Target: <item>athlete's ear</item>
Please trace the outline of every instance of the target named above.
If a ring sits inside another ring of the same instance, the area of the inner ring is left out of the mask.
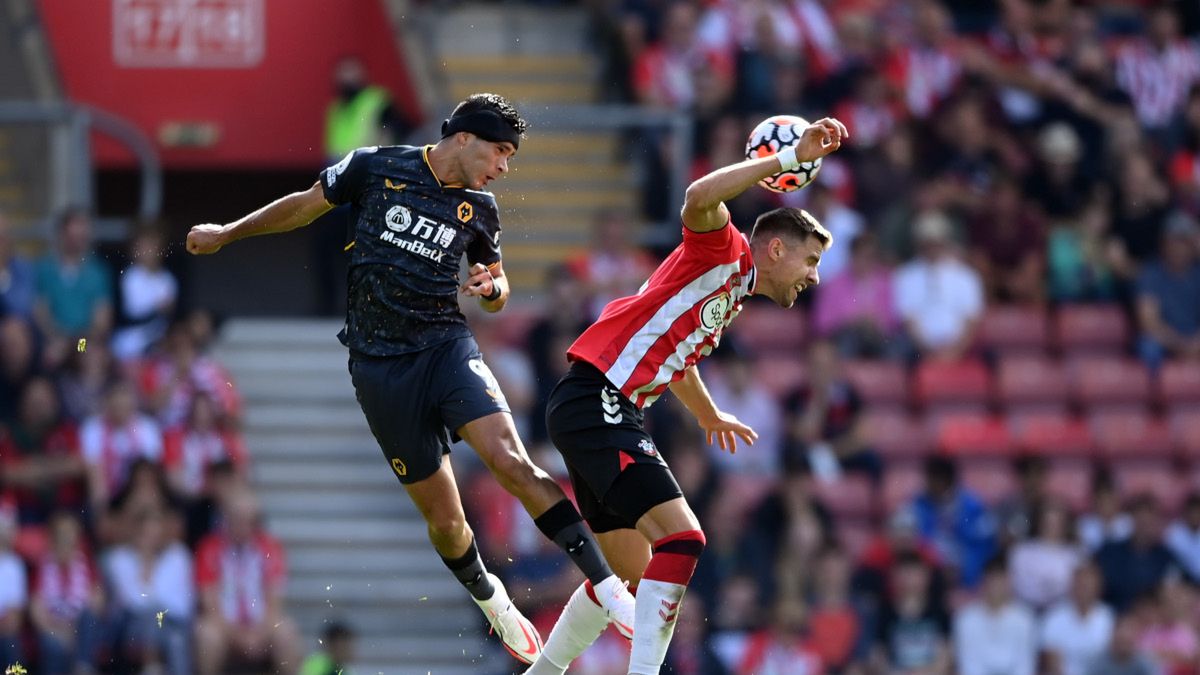
[[[784,256],[786,247],[783,241],[778,237],[773,237],[770,242],[769,249],[770,255],[772,259],[779,259]]]

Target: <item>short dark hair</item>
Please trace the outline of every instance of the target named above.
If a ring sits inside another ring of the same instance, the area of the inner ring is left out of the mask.
[[[924,474],[927,479],[941,479],[949,483],[953,484],[957,481],[958,473],[958,469],[954,460],[943,455],[932,455],[925,460],[924,467]]]
[[[750,237],[752,241],[759,237],[767,237],[776,236],[792,238],[799,241],[803,241],[810,237],[814,237],[823,244],[826,249],[832,244],[832,235],[813,216],[803,209],[792,207],[781,207],[762,214],[758,217],[751,232]]]
[[[488,110],[497,114],[520,135],[524,134],[528,128],[528,124],[509,101],[500,95],[492,93],[477,93],[469,96],[458,104],[451,114],[451,118],[483,110]]]

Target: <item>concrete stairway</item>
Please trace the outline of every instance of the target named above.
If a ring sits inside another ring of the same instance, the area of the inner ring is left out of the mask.
[[[246,400],[246,439],[252,459],[254,486],[262,501],[270,530],[283,541],[289,556],[288,606],[313,648],[325,622],[337,617],[348,620],[359,633],[357,673],[392,675],[493,673],[516,664],[485,637],[482,617],[430,548],[422,521],[380,453],[357,406],[346,368],[346,352],[335,338],[340,322],[324,320],[236,320],[226,326],[215,356],[229,368]]]
[[[633,209],[636,197],[632,172],[621,156],[619,134],[610,131],[549,125],[538,128],[538,118],[553,114],[556,106],[596,103],[598,64],[586,48],[587,14],[576,8],[521,7],[467,4],[438,18],[436,40],[446,95],[457,101],[474,92],[488,91],[503,94],[534,122],[507,177],[493,185],[503,213],[505,268],[518,299],[540,291],[545,269],[588,245],[590,225],[602,208]]]

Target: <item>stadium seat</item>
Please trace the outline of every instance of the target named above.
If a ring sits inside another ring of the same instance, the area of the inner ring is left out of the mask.
[[[1018,447],[1030,453],[1050,457],[1087,457],[1092,454],[1094,446],[1092,435],[1086,423],[1079,419],[1056,414],[1032,413],[1031,414],[1010,416],[1010,423]]]
[[[970,414],[948,415],[937,420],[935,433],[939,450],[950,455],[964,457],[1005,457],[1012,454],[1013,444],[1009,429],[1003,420],[990,415]]]
[[[745,303],[741,312],[735,319],[737,341],[756,357],[776,355],[800,358],[805,352],[806,317],[802,310],[796,307],[785,309],[771,302],[751,300]]]
[[[996,377],[996,400],[1010,412],[1065,412],[1069,403],[1067,370],[1058,361],[1038,356],[1019,355],[1004,357],[999,361]]]
[[[1013,493],[1016,488],[1016,480],[1009,461],[993,459],[971,459],[965,458],[959,461],[960,475],[963,483],[987,503],[994,504]]]
[[[982,319],[979,335],[980,345],[992,353],[1001,354],[1043,354],[1049,345],[1049,324],[1045,314],[1041,309],[1009,305],[988,307]]]
[[[805,362],[797,355],[791,358],[756,358],[753,368],[754,378],[777,398],[781,398],[796,390],[805,383],[807,370]]]
[[[919,401],[928,408],[937,408],[941,410],[981,410],[986,408],[991,392],[989,372],[982,362],[975,360],[965,360],[957,362],[926,361],[918,365],[915,375],[914,393]]]
[[[1193,460],[1200,460],[1200,410],[1183,409],[1171,413],[1169,417],[1170,426],[1177,448],[1182,455]]]
[[[857,560],[876,535],[876,530],[870,523],[854,520],[837,523],[835,528],[838,540],[841,545],[851,557],[852,560]]]
[[[886,515],[893,513],[899,508],[908,503],[923,489],[924,481],[922,470],[920,464],[904,464],[888,467],[884,475],[883,484],[883,506]]]
[[[1055,334],[1057,346],[1065,354],[1092,352],[1121,353],[1128,344],[1130,332],[1124,312],[1116,305],[1065,305],[1059,308],[1055,316]]]
[[[1074,510],[1081,511],[1090,506],[1091,498],[1092,478],[1091,471],[1092,465],[1090,461],[1079,459],[1056,460],[1049,461],[1047,468],[1046,481],[1046,488],[1048,493],[1066,501]]]
[[[875,513],[875,494],[870,481],[867,477],[857,474],[844,474],[835,481],[828,481],[817,479],[812,480],[813,494],[839,521],[849,519],[870,519]]]
[[[846,364],[846,374],[865,403],[870,407],[883,406],[903,407],[909,404],[909,393],[907,376],[901,364],[890,361],[851,361]]]
[[[896,459],[924,457],[932,451],[933,440],[928,431],[928,427],[918,419],[899,411],[867,409],[863,412],[862,425],[863,432],[869,445],[881,455],[887,463]]]
[[[1091,415],[1089,421],[1098,450],[1102,457],[1112,460],[1127,460],[1165,458],[1173,456],[1173,441],[1169,427],[1164,421],[1153,417],[1143,411],[1132,410],[1098,412]]]
[[[1200,410],[1200,363],[1179,361],[1172,361],[1163,365],[1156,380],[1156,391],[1158,399],[1165,406],[1175,409],[1190,407]]]
[[[1151,398],[1150,376],[1148,371],[1141,362],[1130,358],[1094,356],[1073,359],[1068,368],[1071,380],[1073,396],[1080,405],[1090,410],[1122,408],[1129,409],[1144,409]]]
[[[1131,464],[1120,463],[1113,466],[1113,473],[1119,493],[1126,499],[1143,493],[1152,493],[1167,511],[1174,511],[1180,506],[1187,490],[1186,480],[1169,460],[1161,462],[1139,462]]]

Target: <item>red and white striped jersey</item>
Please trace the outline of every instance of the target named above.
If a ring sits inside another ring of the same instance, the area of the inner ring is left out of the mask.
[[[568,359],[585,361],[602,371],[610,382],[638,407],[646,407],[658,398],[670,383],[681,378],[684,370],[708,354],[718,345],[724,330],[741,309],[744,298],[754,292],[755,273],[748,240],[729,222],[723,229],[699,234],[684,227],[682,242],[657,268],[636,295],[614,300],[606,306],[597,321],[584,332],[568,350]]]

